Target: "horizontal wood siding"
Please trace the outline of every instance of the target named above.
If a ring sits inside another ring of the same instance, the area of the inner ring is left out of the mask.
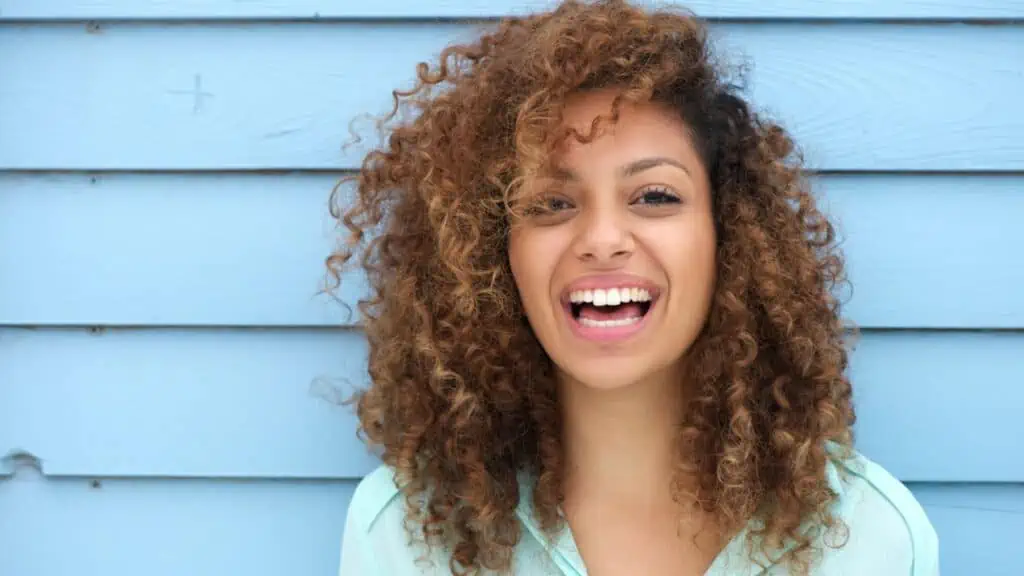
[[[327,213],[328,194],[345,171],[356,168],[365,144],[345,148],[350,123],[372,143],[371,123],[356,116],[387,111],[392,88],[408,86],[417,61],[432,59],[447,42],[470,37],[480,25],[465,19],[491,19],[550,4],[545,0],[473,0],[342,2],[331,0],[0,0],[0,551],[3,576],[332,574],[336,573],[346,507],[356,482],[378,462],[354,436],[355,419],[339,401],[365,382],[365,340],[355,321],[319,292],[325,279],[323,261],[337,237]],[[689,6],[714,20],[715,40],[741,64],[750,61],[749,92],[763,111],[793,130],[804,148],[822,204],[838,221],[854,288],[846,312],[864,331],[853,356],[859,447],[911,485],[940,532],[943,574],[1011,576],[1019,571],[1024,518],[1024,418],[1024,225],[1024,0],[696,0]],[[351,305],[366,289],[358,274],[346,277],[340,297]]]
[[[193,19],[393,19],[490,18],[523,13],[552,6],[551,0],[387,0],[369,2],[326,0],[193,0],[171,2],[161,0],[0,0],[0,19],[155,19],[160,20]],[[712,18],[755,19],[816,19],[837,20],[860,19],[961,20],[1024,19],[1024,0],[692,0],[684,4],[701,16]],[[663,0],[640,0],[638,4],[654,8],[668,3]]]
[[[314,482],[263,480],[251,481],[156,479],[104,479],[97,485],[90,479],[52,479],[44,482],[21,477],[0,484],[0,508],[3,512],[4,575],[19,576],[74,576],[99,574],[122,576],[218,576],[241,574],[253,576],[336,575],[346,503],[351,496],[356,480]],[[923,504],[942,539],[942,574],[953,576],[1019,576],[1020,556],[1019,534],[1024,533],[1024,485],[957,484],[941,485],[912,483],[908,485]]]
[[[103,325],[324,326],[357,321],[320,290],[326,284],[324,258],[336,242],[336,232],[327,212],[328,196],[340,177],[332,175],[117,174],[96,175],[0,174],[0,267],[18,282],[0,282],[0,323],[11,325]],[[853,289],[841,294],[849,302],[847,313],[859,326],[870,328],[1012,328],[1024,326],[1024,267],[1009,264],[1022,261],[1024,198],[1024,175],[919,175],[899,173],[882,175],[824,175],[813,181],[826,210],[837,219]],[[350,306],[365,292],[364,277],[355,272],[343,279],[341,297]]]
[[[0,169],[35,170],[67,169],[154,170],[340,169],[358,167],[362,145],[343,149],[350,126],[373,143],[372,123],[359,117],[389,110],[391,89],[409,86],[416,62],[432,59],[447,42],[470,37],[479,26],[453,23],[340,23],[179,25],[121,24],[10,25],[0,28],[0,69],[5,85],[0,94]],[[812,167],[824,170],[861,171],[1000,171],[1024,169],[1024,108],[1019,103],[1024,85],[1019,63],[1024,60],[1024,43],[1018,26],[740,23],[715,26],[719,42],[735,54],[735,64],[750,63],[749,84],[758,106],[794,130]]]
[[[28,450],[41,459],[44,473],[55,476],[151,476],[261,478],[360,478],[375,461],[353,435],[354,419],[337,403],[365,382],[365,341],[359,331],[238,329],[234,330],[161,329],[90,331],[79,329],[6,329],[0,332],[0,405],[19,407],[0,422],[0,445]],[[870,331],[863,335],[852,360],[860,413],[858,431],[861,448],[906,481],[1024,481],[1024,461],[1005,456],[1016,452],[1024,435],[1024,423],[1016,416],[1024,400],[1024,389],[1013,375],[1024,373],[1024,333]]]

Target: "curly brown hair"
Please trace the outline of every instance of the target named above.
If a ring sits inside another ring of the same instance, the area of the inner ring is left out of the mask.
[[[514,512],[520,496],[517,474],[527,471],[535,480],[532,501],[545,531],[561,528],[557,509],[563,499],[561,425],[554,367],[527,324],[509,266],[507,247],[512,216],[510,198],[526,167],[542,164],[557,146],[562,104],[574,93],[605,88],[622,89],[606,121],[615,122],[621,102],[655,101],[676,111],[689,128],[710,177],[717,237],[717,282],[708,320],[689,354],[687,379],[694,387],[679,434],[678,493],[683,485],[697,487],[688,497],[731,532],[753,524],[749,544],[775,558],[781,550],[792,571],[807,572],[814,541],[826,531],[844,526],[829,510],[836,497],[826,477],[826,464],[835,453],[850,454],[853,418],[846,333],[835,292],[844,272],[832,225],[816,206],[792,140],[781,126],[757,115],[740,95],[741,89],[713,58],[705,25],[686,11],[646,11],[619,0],[590,3],[566,1],[553,11],[505,19],[473,42],[446,47],[435,65],[419,64],[415,87],[394,93],[387,142],[367,155],[359,171],[342,182],[355,182],[355,200],[340,202],[340,185],[332,195],[332,214],[343,223],[348,240],[326,260],[330,276],[338,283],[346,265],[357,259],[367,275],[371,294],[358,304],[369,347],[370,386],[356,395],[360,431],[404,485],[408,528],[422,529],[427,541],[450,551],[452,573],[478,573],[481,569],[508,570],[521,529]],[[400,120],[403,109],[416,114]]]

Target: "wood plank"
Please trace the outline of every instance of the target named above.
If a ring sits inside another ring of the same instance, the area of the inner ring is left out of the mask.
[[[863,327],[998,328],[1024,328],[1024,298],[1019,297],[1024,283],[1024,232],[1018,222],[1024,211],[1024,179],[1013,177],[853,177],[822,178],[820,188],[826,211],[835,217],[846,256],[853,294],[845,313]]]
[[[12,544],[3,559],[8,573],[53,576],[69,574],[146,574],[154,576],[245,574],[253,576],[277,576],[281,574],[325,574],[337,572],[345,514],[356,481],[315,483],[274,481],[256,482],[103,479],[98,489],[85,480],[36,481],[19,479],[0,483],[0,508],[6,512],[0,530],[2,541]],[[1018,535],[1024,532],[1024,488],[1020,485],[952,485],[915,484],[911,486],[939,533],[942,573],[955,574],[983,573],[987,576],[1016,576],[1019,571]]]
[[[215,480],[103,479],[97,489],[86,479],[41,481],[23,478],[0,483],[0,508],[6,512],[0,527],[0,540],[12,544],[3,559],[10,573],[49,576],[69,574],[148,574],[154,576],[245,574],[253,576],[277,576],[284,573],[325,574],[336,572],[346,512],[356,481],[324,482],[238,482]],[[940,485],[924,483],[909,486],[924,506],[939,535],[942,573],[955,574],[983,573],[989,576],[1017,576],[1019,548],[1017,536],[1024,531],[1024,487],[1017,485]]]
[[[18,449],[38,457],[47,476],[147,476],[266,478],[358,478],[378,462],[354,436],[355,418],[336,401],[365,382],[365,342],[359,332],[272,330],[116,330],[94,335],[80,330],[5,330],[0,331],[0,404],[7,414],[0,422],[0,455]],[[868,332],[854,353],[852,375],[857,396],[859,448],[905,481],[1024,482],[1024,461],[1009,457],[1024,443],[1024,424],[1016,413],[1024,398],[1018,375],[1024,372],[1024,333],[925,333],[903,331],[887,333]]]
[[[1001,410],[992,410],[995,404],[1024,398],[1020,375],[1024,366],[1024,333],[963,333],[867,332],[854,353],[851,371],[859,420],[856,431],[858,445],[870,456],[902,479],[912,481],[1024,481],[1024,465],[1017,463],[1004,466],[994,462],[1017,452],[1024,443],[1024,421]]]
[[[221,325],[327,325],[343,323],[349,318],[329,297],[317,295],[325,281],[324,260],[334,245],[334,226],[328,214],[328,198],[337,176],[176,176],[172,175],[48,176],[0,175],[0,271],[0,324]],[[343,286],[343,300],[353,304],[366,288],[357,274]],[[54,282],[54,262],[58,262],[62,281]]]
[[[156,0],[107,0],[101,3],[90,0],[0,0],[0,18],[41,20],[62,19],[196,19],[337,18],[341,19],[384,18],[400,19],[421,18],[490,18],[549,8],[555,3],[550,0],[438,0],[428,3],[412,0],[380,0],[372,3],[340,2],[329,0],[250,0],[243,2],[228,0],[190,0],[171,2]],[[753,0],[687,0],[683,4],[700,15],[712,18],[855,19],[1018,19],[1024,16],[1024,3],[1020,0],[776,0],[772,2]],[[637,3],[646,6],[661,6],[667,2],[645,0]]]
[[[354,332],[300,331],[114,331],[94,335],[85,331],[5,330],[0,331],[0,405],[15,411],[0,422],[0,455],[14,449],[28,452],[40,459],[43,472],[50,475],[152,476],[298,478],[354,478],[366,473],[377,461],[355,437],[355,418],[339,401],[364,382],[366,353],[363,335]]]
[[[468,38],[475,28],[461,23],[351,23],[158,25],[138,24],[105,25],[96,30],[78,24],[0,26],[0,127],[0,169],[241,169],[348,168],[356,166],[366,147],[343,149],[351,119],[389,109],[391,89],[408,86],[416,62],[431,58],[450,40]],[[999,171],[1024,169],[1024,111],[1017,99],[1024,90],[1024,29],[1013,26],[983,26],[844,24],[730,24],[716,25],[719,41],[739,61],[752,60],[750,93],[757,105],[792,128],[815,169],[852,171],[867,170]],[[369,122],[356,124],[369,143],[375,141]]]
[[[337,574],[346,512],[355,482],[257,482],[154,480],[102,480],[98,489],[86,480],[44,481],[18,478],[0,482],[0,538],[4,543],[4,574],[15,576],[125,575],[144,574],[151,576],[220,576],[224,575],[275,576],[286,574]]]
[[[941,574],[984,574],[988,576],[1017,576],[1020,572],[1020,552],[1019,535],[1024,533],[1024,484],[969,485],[957,484],[914,484],[909,487],[924,507],[939,536]]]
[[[325,282],[324,260],[337,238],[327,211],[327,198],[338,177],[329,175],[32,175],[0,174],[0,325],[228,326],[315,326],[349,324],[352,320],[340,305],[318,292]],[[840,225],[854,290],[846,312],[860,326],[894,328],[1024,328],[1024,300],[1020,296],[1024,273],[1019,247],[1024,246],[1024,228],[1017,223],[1024,210],[1024,178],[1017,176],[824,176],[816,182],[825,205]],[[362,275],[353,273],[344,279],[339,297],[351,306],[366,291]]]

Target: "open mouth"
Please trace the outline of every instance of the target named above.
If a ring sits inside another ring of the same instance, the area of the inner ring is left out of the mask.
[[[611,338],[628,336],[639,329],[658,298],[658,291],[650,288],[630,287],[587,290],[577,290],[570,293],[566,306],[575,332],[588,337]]]

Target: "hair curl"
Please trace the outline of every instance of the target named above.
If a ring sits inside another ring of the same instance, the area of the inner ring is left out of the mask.
[[[783,558],[795,572],[806,572],[816,536],[843,525],[829,511],[834,498],[825,475],[830,443],[849,453],[853,415],[844,328],[834,290],[842,280],[843,266],[832,225],[816,207],[787,131],[753,112],[712,55],[705,26],[688,12],[644,11],[618,0],[591,3],[568,1],[553,11],[505,20],[473,42],[446,47],[433,67],[421,62],[413,89],[393,92],[393,108],[382,122],[393,122],[402,110],[414,110],[414,118],[394,122],[387,141],[365,157],[360,171],[352,176],[357,194],[352,202],[338,202],[339,187],[332,195],[332,215],[343,223],[349,240],[326,260],[330,276],[339,283],[344,266],[357,257],[369,281],[370,295],[358,304],[368,344],[370,387],[356,395],[360,430],[405,485],[408,528],[450,551],[453,574],[508,569],[521,532],[514,511],[520,496],[516,473],[527,471],[537,480],[531,497],[545,530],[559,528],[557,509],[562,500],[560,418],[552,365],[525,321],[507,259],[511,192],[525,167],[543,163],[557,144],[561,107],[568,95],[589,89],[622,88],[608,120],[615,122],[621,101],[656,101],[676,111],[689,127],[710,176],[718,237],[716,290],[706,325],[691,350],[688,365],[696,396],[688,401],[677,472],[698,486],[692,500],[733,532],[759,519],[749,544],[775,557],[786,541],[793,544]]]

